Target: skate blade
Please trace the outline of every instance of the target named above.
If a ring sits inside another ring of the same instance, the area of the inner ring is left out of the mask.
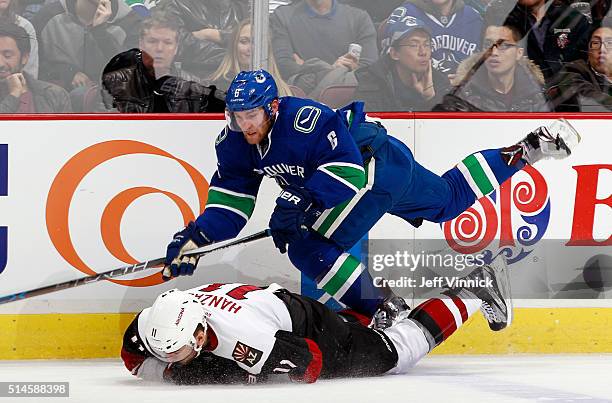
[[[559,137],[563,142],[564,147],[560,150],[553,148],[551,144],[545,143],[547,150],[543,150],[544,153],[555,158],[564,158],[570,155],[581,141],[581,137],[577,130],[564,118],[560,118],[551,124],[548,129],[551,134],[555,137]]]
[[[490,264],[499,279],[498,283],[503,296],[507,296],[505,300],[507,311],[507,320],[505,326],[491,330],[498,331],[503,330],[511,325],[513,320],[513,303],[510,283],[509,272],[506,260],[504,256],[500,254]]]

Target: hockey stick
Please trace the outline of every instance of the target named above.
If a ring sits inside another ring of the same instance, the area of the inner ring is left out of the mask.
[[[128,274],[140,272],[150,268],[161,266],[165,262],[165,257],[155,259],[126,266],[104,272],[81,278],[67,281],[53,285],[46,286],[5,296],[0,298],[0,305],[37,296],[46,294],[65,289],[72,288],[82,285],[99,281],[119,277]],[[256,233],[216,247],[212,249],[204,250],[199,249],[187,252],[185,256],[203,256],[210,253],[237,245],[244,244],[261,239],[266,238],[270,236],[270,230],[268,229]]]
[[[183,256],[191,257],[190,256],[200,257],[206,254],[233,246],[248,243],[257,240],[269,237],[271,233],[270,229],[266,229],[259,232],[230,242],[211,249],[206,250],[210,245],[197,249],[189,251],[183,254]],[[173,277],[169,275],[169,267],[165,267],[162,273],[163,276],[171,280]],[[163,257],[161,261],[165,260]]]

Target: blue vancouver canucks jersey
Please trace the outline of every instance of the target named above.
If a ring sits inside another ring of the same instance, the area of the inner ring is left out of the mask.
[[[433,67],[439,71],[447,74],[455,72],[459,63],[479,50],[483,26],[483,19],[476,10],[469,6],[457,7],[450,16],[446,17],[437,16],[425,11],[417,4],[428,2],[416,0],[409,0],[401,6],[395,9],[389,18],[390,22],[403,20],[412,17],[419,19],[425,23],[431,32],[433,49],[432,50],[432,59]]]
[[[264,175],[275,179],[280,186],[294,185],[305,189],[312,198],[315,207],[322,210],[335,206],[353,197],[366,184],[362,156],[348,129],[350,121],[362,121],[366,118],[359,103],[352,104],[337,112],[324,105],[311,100],[292,97],[281,97],[279,104],[279,110],[272,128],[267,138],[257,145],[249,145],[241,132],[231,131],[228,126],[220,133],[216,141],[218,168],[211,180],[206,210],[195,222],[212,241],[219,241],[237,236],[253,212],[259,187]]]

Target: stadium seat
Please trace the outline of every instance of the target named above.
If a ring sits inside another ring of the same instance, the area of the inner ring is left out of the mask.
[[[306,94],[304,90],[296,86],[290,85],[289,86],[293,96],[302,98],[306,98]]]
[[[356,86],[339,86],[330,86],[324,89],[320,94],[319,101],[327,105],[332,108],[338,108],[344,106],[349,103],[353,101],[353,96],[356,90]]]
[[[100,94],[100,88],[97,84],[87,89],[84,95],[83,100],[83,108],[82,112],[100,112],[102,100]]]

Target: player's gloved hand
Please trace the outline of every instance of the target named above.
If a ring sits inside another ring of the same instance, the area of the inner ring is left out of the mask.
[[[269,226],[274,243],[281,253],[286,253],[287,249],[287,244],[294,241],[304,239],[308,231],[305,222],[305,214],[312,204],[312,199],[306,190],[295,186],[289,186],[284,188],[280,195],[276,200],[276,206],[270,219]]]
[[[182,230],[176,233],[167,248],[164,271],[162,273],[164,280],[168,280],[173,277],[184,275],[192,275],[197,264],[199,258],[194,256],[183,256],[185,252],[207,245],[212,243],[194,222],[191,222]]]
[[[288,374],[290,379],[294,382],[313,383],[318,379],[322,370],[324,358],[322,353],[317,343],[310,339],[300,337],[290,332],[280,330],[275,333],[276,341],[267,361],[262,369],[262,373],[269,371],[274,374]]]

